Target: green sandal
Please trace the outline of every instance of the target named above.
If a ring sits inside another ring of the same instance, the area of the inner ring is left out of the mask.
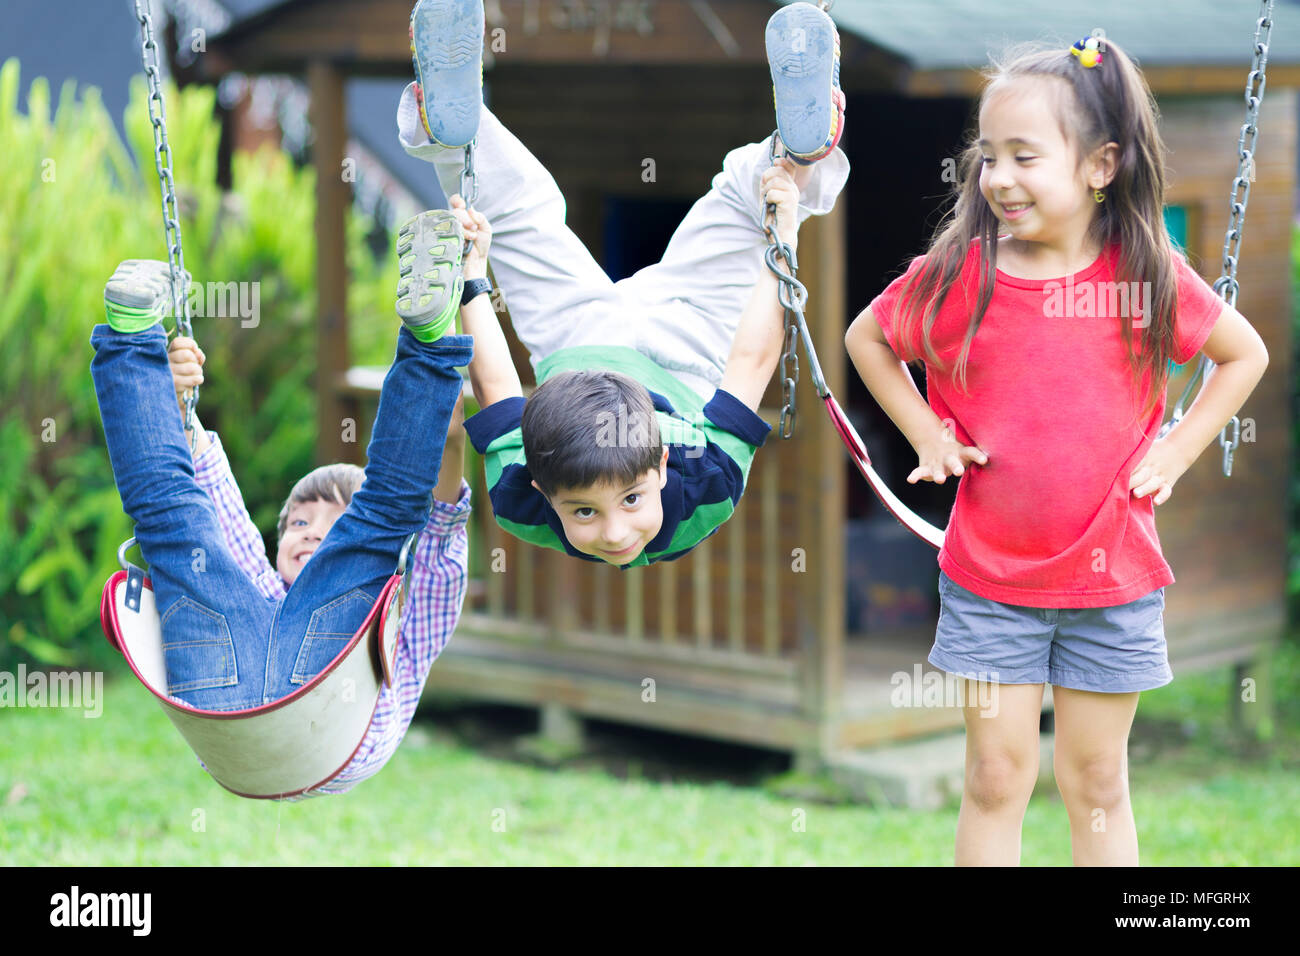
[[[465,236],[459,220],[448,210],[425,211],[404,223],[398,233],[397,248],[399,263],[396,311],[417,339],[426,343],[435,341],[454,329],[463,291],[462,261]]]

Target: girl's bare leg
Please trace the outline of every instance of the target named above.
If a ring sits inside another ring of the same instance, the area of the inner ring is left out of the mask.
[[[1019,866],[1023,817],[1039,772],[1039,725],[1044,684],[1004,684],[984,685],[984,695],[994,706],[979,706],[975,681],[968,681],[964,713],[967,735],[964,788],[957,826],[955,862],[959,866]]]
[[[1056,721],[1054,773],[1070,819],[1073,860],[1076,866],[1138,866],[1138,843],[1129,793],[1127,767],[1127,742],[1140,693],[1100,693],[1053,686]]]

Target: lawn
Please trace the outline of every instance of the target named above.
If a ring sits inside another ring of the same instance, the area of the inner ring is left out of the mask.
[[[605,729],[604,735],[638,759],[593,759],[553,771],[506,758],[457,731],[471,721],[464,710],[437,708],[423,712],[388,767],[347,796],[288,803],[242,800],[225,792],[208,778],[150,697],[136,684],[118,678],[107,683],[102,717],[90,720],[75,710],[9,709],[0,714],[0,863],[10,865],[486,864],[491,865],[950,865],[957,808],[928,812],[816,803],[778,795],[760,784],[773,765],[771,755],[655,734]],[[1300,652],[1290,643],[1275,656],[1272,677],[1278,720],[1267,744],[1244,742],[1226,727],[1227,670],[1180,678],[1167,688],[1144,695],[1131,745],[1131,782],[1144,865],[1297,865],[1300,861],[1296,807],[1300,800],[1300,722],[1297,718]],[[1026,865],[1070,864],[1067,818],[1059,798],[1048,792],[1032,799],[1025,818],[1022,860]],[[652,773],[637,769],[647,752]]]

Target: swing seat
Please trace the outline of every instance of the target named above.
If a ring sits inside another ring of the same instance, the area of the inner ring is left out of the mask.
[[[404,592],[401,573],[391,576],[363,624],[331,663],[299,689],[277,701],[240,711],[213,711],[193,707],[168,697],[161,627],[150,580],[138,569],[116,571],[104,585],[101,603],[101,623],[109,643],[122,653],[135,676],[159,701],[165,713],[215,780],[224,788],[242,797],[265,799],[292,797],[332,781],[351,761],[369,729],[382,687],[391,685]]]

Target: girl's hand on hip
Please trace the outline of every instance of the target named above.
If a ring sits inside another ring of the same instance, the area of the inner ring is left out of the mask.
[[[1139,498],[1154,494],[1153,504],[1160,505],[1170,498],[1173,486],[1191,464],[1179,453],[1167,438],[1154,441],[1143,458],[1131,473],[1129,486],[1133,496]]]
[[[950,427],[944,426],[930,438],[922,442],[916,447],[919,463],[907,478],[908,483],[915,483],[920,480],[927,480],[942,484],[948,475],[961,476],[969,464],[986,465],[989,457],[981,449],[959,443]]]

